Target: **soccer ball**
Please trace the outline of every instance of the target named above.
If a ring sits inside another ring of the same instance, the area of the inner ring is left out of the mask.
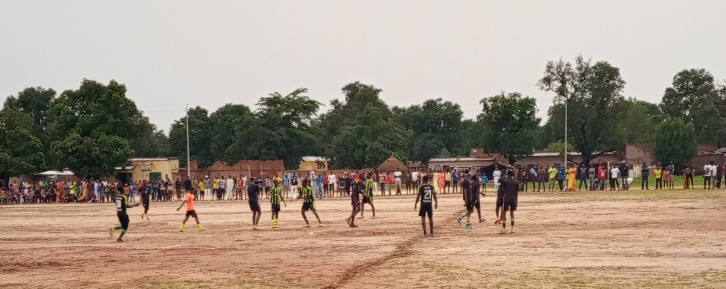
[[[298,195],[297,194],[293,194],[293,195],[292,199],[295,200],[299,199],[298,198]]]

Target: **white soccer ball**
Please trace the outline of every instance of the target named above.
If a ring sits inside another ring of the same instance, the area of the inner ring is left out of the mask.
[[[295,200],[299,199],[298,198],[298,195],[297,194],[293,194],[293,195],[292,199]]]

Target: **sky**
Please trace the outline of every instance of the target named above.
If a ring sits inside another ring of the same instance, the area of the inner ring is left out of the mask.
[[[356,80],[382,89],[381,98],[391,106],[407,106],[436,98],[459,103],[466,118],[475,118],[481,111],[480,99],[502,92],[518,92],[537,99],[538,114],[544,120],[554,95],[536,89],[536,83],[542,77],[547,61],[562,59],[572,62],[578,54],[619,67],[626,86],[623,95],[658,104],[677,71],[692,68],[706,68],[718,79],[726,79],[726,1],[627,0],[591,1],[571,0],[521,1],[128,1],[58,1],[0,0],[0,101],[28,87],[54,88],[59,94],[64,90],[77,89],[84,78],[106,83],[113,79],[127,86],[127,94],[158,128],[168,131],[173,121],[185,116],[185,106],[202,106],[211,112],[227,103],[240,103],[253,107],[259,98],[273,92],[287,94],[298,88],[308,88],[310,97],[326,105],[320,111],[326,112],[331,99],[345,99],[340,88]]]

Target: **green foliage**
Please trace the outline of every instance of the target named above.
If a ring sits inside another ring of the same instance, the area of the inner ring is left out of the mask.
[[[654,152],[655,156],[660,162],[665,163],[672,161],[678,163],[685,163],[697,154],[697,143],[695,130],[692,123],[688,123],[680,118],[674,118],[669,116],[661,123],[657,126],[655,135]]]
[[[79,176],[84,177],[109,175],[113,174],[114,167],[125,162],[133,153],[127,140],[136,138],[142,129],[142,116],[133,101],[125,97],[126,87],[112,80],[107,86],[91,80],[84,80],[78,90],[67,90],[51,103],[49,114],[52,121],[51,125],[55,139],[52,143],[51,148],[57,165],[67,167]]]
[[[9,96],[6,100],[4,105],[4,109],[12,110],[20,112],[28,116],[32,119],[32,135],[40,140],[42,144],[41,150],[43,155],[45,165],[50,164],[50,149],[51,137],[48,131],[49,121],[49,110],[51,102],[55,99],[56,93],[53,89],[47,89],[40,87],[30,87],[18,93],[17,97],[13,96]],[[41,167],[36,167],[37,170],[44,170],[45,166]]]
[[[503,92],[492,97],[482,99],[480,103],[484,106],[482,112],[477,118],[489,129],[485,129],[485,148],[490,151],[500,153],[509,159],[509,162],[513,164],[518,157],[525,156],[531,154],[533,150],[534,137],[540,121],[536,116],[536,99],[528,97],[522,97],[520,93],[512,93],[506,94]]]
[[[436,156],[444,147],[451,148],[455,154],[462,154],[468,151],[471,147],[462,147],[462,136],[463,130],[462,121],[463,113],[459,105],[448,101],[444,102],[441,98],[433,100],[427,100],[421,105],[413,105],[407,108],[402,108],[394,107],[392,110],[396,116],[397,120],[405,126],[411,133],[408,142],[408,146],[412,148],[410,152],[410,159],[426,162],[432,157]]]
[[[197,106],[188,110],[186,116],[174,122],[171,127],[169,137],[169,144],[172,155],[177,156],[181,166],[186,166],[187,162],[187,131],[186,126],[188,116],[189,120],[189,144],[190,158],[198,161],[200,167],[207,167],[214,163],[216,159],[212,156],[211,149],[210,120],[206,109]]]
[[[449,151],[449,150],[444,147],[441,151],[437,156],[439,158],[450,158],[455,156]]]
[[[148,117],[143,116],[140,125],[140,132],[138,136],[129,141],[131,147],[134,152],[133,157],[165,157],[170,156],[170,151],[169,140],[162,130],[158,130],[156,126],[150,122]]]
[[[212,155],[215,160],[226,160],[225,153],[228,148],[235,142],[235,121],[252,112],[247,106],[239,104],[226,104],[211,114],[209,118],[211,135],[210,150]]]
[[[29,116],[17,110],[7,108],[0,111],[0,172],[4,172],[10,175],[33,174],[45,167],[42,141],[33,134],[33,119]]]
[[[621,78],[619,69],[606,62],[599,62],[592,64],[590,60],[586,60],[581,56],[577,56],[574,64],[562,61],[549,61],[546,66],[545,75],[538,83],[538,87],[544,91],[551,91],[556,93],[553,106],[549,108],[548,130],[556,135],[551,140],[564,139],[564,111],[567,104],[568,118],[568,137],[578,151],[582,153],[583,161],[589,162],[594,153],[620,150],[624,148],[625,137],[619,128],[617,116],[623,99],[621,94],[626,82]]]
[[[626,143],[653,143],[656,125],[661,121],[661,113],[658,105],[634,99],[629,99],[622,102],[617,117],[617,127],[621,130],[618,134],[623,135]]]
[[[558,152],[564,154],[565,150],[565,146],[566,147],[568,152],[573,152],[574,150],[574,146],[570,143],[565,144],[561,139],[557,141],[549,144],[545,150],[547,151],[554,152]]]

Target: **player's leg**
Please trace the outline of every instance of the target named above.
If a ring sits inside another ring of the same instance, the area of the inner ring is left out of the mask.
[[[365,196],[362,202],[361,201],[360,212],[361,214],[359,218],[361,219],[364,218],[364,211],[365,205],[367,202],[366,198]]]
[[[316,218],[319,223],[319,225],[322,224],[322,223],[318,214],[315,208],[315,204],[313,202],[313,207],[311,209]]]
[[[516,232],[514,230],[514,213],[516,209],[517,208],[511,208],[510,211],[511,223],[511,227],[510,229],[511,233],[512,233]]]
[[[478,200],[475,205],[477,211],[478,217],[478,219],[480,223],[484,221],[481,216],[480,203]]]
[[[506,227],[507,219],[506,214],[508,210],[507,205],[506,203],[502,208],[501,218],[502,228],[502,232],[501,230],[500,234],[505,234],[506,232]]]
[[[421,223],[424,234],[423,235],[425,238],[428,234],[427,235],[426,220],[426,215],[422,215],[424,216],[421,216]]]
[[[307,227],[309,226],[309,222],[306,216],[305,210],[304,206],[301,210],[301,214],[306,224],[306,228]]]
[[[180,232],[183,231],[185,224],[188,220],[190,215],[189,214],[188,212],[185,216],[185,217],[182,222],[179,229]]]
[[[257,210],[257,216],[255,222],[255,226],[259,224],[259,221],[261,217],[261,212],[262,214],[260,207],[258,203]]]
[[[430,204],[428,208],[428,215],[430,231],[430,236],[433,237],[434,235],[434,230],[433,213],[433,209]]]
[[[371,219],[374,219],[376,216],[375,211],[375,207],[373,203],[373,199],[372,194],[369,198],[369,204],[371,207],[372,215]]]

